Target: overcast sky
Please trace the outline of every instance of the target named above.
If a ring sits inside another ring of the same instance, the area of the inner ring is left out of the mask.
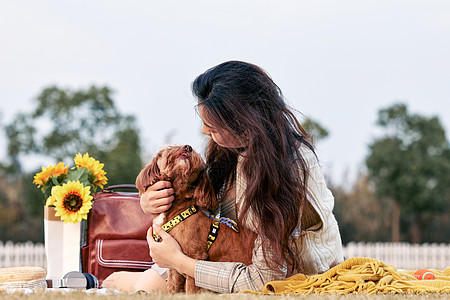
[[[235,59],[255,63],[267,71],[284,92],[289,104],[307,116],[316,120],[329,130],[330,137],[317,145],[324,171],[334,182],[341,183],[347,169],[352,177],[363,163],[368,151],[367,145],[380,133],[375,124],[378,110],[400,101],[406,103],[411,112],[427,116],[438,115],[450,136],[450,1],[379,0],[353,1],[250,0],[128,1],[59,1],[0,1],[0,121],[2,125],[9,123],[16,113],[31,111],[34,99],[44,87],[51,85],[73,89],[86,88],[92,85],[107,85],[113,89],[115,102],[123,113],[136,115],[147,159],[165,143],[188,143],[202,152],[205,138],[200,133],[201,123],[193,108],[196,102],[190,91],[191,80],[207,69],[224,61]],[[4,158],[6,145],[1,135],[0,158]],[[38,166],[47,162],[34,161]]]

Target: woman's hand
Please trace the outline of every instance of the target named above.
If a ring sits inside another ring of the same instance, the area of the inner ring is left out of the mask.
[[[167,211],[171,206],[174,199],[174,191],[172,187],[171,182],[167,181],[158,181],[147,189],[140,197],[140,204],[143,211],[147,214],[158,214]]]
[[[154,224],[147,232],[147,239],[149,246],[152,259],[159,267],[176,269],[178,272],[183,273],[194,278],[195,266],[198,261],[184,254],[179,244],[172,236],[167,233],[158,225]],[[162,238],[162,242],[156,242],[153,237],[153,231]]]

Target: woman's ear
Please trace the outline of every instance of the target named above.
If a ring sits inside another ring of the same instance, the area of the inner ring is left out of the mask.
[[[198,183],[195,189],[194,196],[197,205],[202,208],[213,210],[218,207],[218,202],[211,183],[206,172],[202,172],[199,176],[200,176]]]

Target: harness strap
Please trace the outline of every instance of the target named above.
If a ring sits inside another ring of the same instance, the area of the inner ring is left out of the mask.
[[[207,244],[206,251],[208,252],[211,246],[217,238],[220,226],[219,227],[220,223],[226,224],[227,226],[231,227],[234,231],[238,232],[238,228],[236,222],[228,218],[223,217],[219,219],[216,218],[210,213],[203,209],[202,212],[214,221],[211,225],[207,240]],[[183,221],[194,214],[198,212],[198,209],[193,205],[185,210],[169,221],[162,225],[162,229],[166,232],[168,232]],[[153,231],[153,237],[155,241],[159,242],[161,241],[161,237]]]
[[[222,223],[226,225],[236,232],[239,232],[238,225],[235,221],[231,219],[226,217],[222,217],[218,218],[216,217],[208,211],[203,209],[201,209],[202,212],[211,219],[219,223]]]
[[[172,219],[167,222],[163,225],[162,224],[162,229],[167,232],[168,232],[172,229],[177,225],[189,217],[198,212],[198,209],[193,205],[188,208],[182,212]],[[159,242],[161,241],[161,237],[153,231],[153,237],[155,241]]]
[[[211,225],[207,240],[207,246],[206,251],[208,252],[211,246],[216,239],[218,235],[219,229],[219,223],[220,222],[216,221],[211,224]]]

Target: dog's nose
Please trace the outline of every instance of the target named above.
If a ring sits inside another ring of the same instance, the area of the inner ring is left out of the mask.
[[[182,151],[191,152],[192,152],[192,147],[189,145],[184,145],[182,149],[184,150]]]

